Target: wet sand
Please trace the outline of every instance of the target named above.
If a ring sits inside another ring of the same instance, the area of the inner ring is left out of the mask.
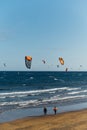
[[[35,117],[29,117],[21,119],[20,119],[13,121],[5,123],[1,123],[0,126],[0,130],[87,130],[87,110],[81,110],[79,111],[69,112],[57,114],[58,115],[50,115]]]

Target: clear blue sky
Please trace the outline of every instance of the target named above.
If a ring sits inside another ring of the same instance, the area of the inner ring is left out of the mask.
[[[0,70],[28,70],[25,65],[25,63],[24,59],[25,55],[29,55],[32,56],[32,66],[30,71],[35,70],[52,70],[50,71],[57,70],[63,70],[67,67],[71,70],[87,70],[87,0],[0,0]],[[64,66],[60,65],[58,58],[63,57],[65,62]],[[42,64],[42,59],[46,59],[46,64]],[[3,63],[6,63],[6,67],[4,67]],[[57,68],[57,65],[59,65],[59,68]],[[82,65],[82,67],[79,66]]]

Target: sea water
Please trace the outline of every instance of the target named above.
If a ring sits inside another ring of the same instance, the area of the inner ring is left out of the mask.
[[[21,109],[30,108],[36,109],[34,108],[41,108],[45,106],[49,107],[56,106],[60,107],[61,108],[63,107],[72,105],[75,106],[78,104],[86,104],[87,102],[87,72],[46,72],[41,72],[23,71],[25,72],[19,71],[11,71],[5,72],[7,71],[4,71],[0,72],[0,113],[5,112],[9,110],[14,110],[15,108],[18,112]],[[75,108],[74,106],[73,109]]]

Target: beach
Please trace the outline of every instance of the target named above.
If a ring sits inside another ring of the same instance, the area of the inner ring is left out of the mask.
[[[20,72],[16,71],[18,72],[1,72],[1,76],[0,81],[2,83],[0,86],[0,130],[87,130],[87,114],[86,116],[87,110],[87,72],[67,72],[69,73],[61,72]],[[43,108],[47,106],[47,115],[45,116],[44,117]],[[58,109],[57,113],[55,116],[53,109],[55,105]]]
[[[1,123],[0,126],[0,130],[87,130],[87,109],[83,109],[85,110],[71,111],[72,112],[58,113],[57,115],[51,114],[53,115],[40,116],[32,117],[28,117],[20,119],[19,119],[12,121],[4,123]]]

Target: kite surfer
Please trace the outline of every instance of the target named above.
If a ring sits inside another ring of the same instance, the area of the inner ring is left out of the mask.
[[[44,115],[48,114],[47,113],[47,108],[45,106],[43,110],[44,111]]]
[[[55,116],[58,109],[55,105],[55,107],[53,109]]]

